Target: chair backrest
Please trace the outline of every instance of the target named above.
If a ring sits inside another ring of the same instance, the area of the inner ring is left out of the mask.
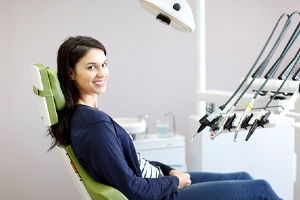
[[[123,200],[127,199],[121,192],[114,188],[100,183],[92,179],[79,163],[73,152],[73,151],[70,145],[64,147],[70,159],[75,172],[77,172],[82,180],[88,192],[93,200]]]
[[[42,64],[35,64],[31,66],[32,71],[33,83],[33,91],[37,96],[39,108],[39,112],[43,122],[45,126],[50,126],[57,123],[58,121],[57,111],[62,110],[66,104],[65,99],[60,87],[56,72],[48,67]],[[89,195],[93,200],[128,200],[121,192],[114,188],[100,183],[93,180],[80,164],[74,154],[72,149],[70,145],[64,147],[66,154],[69,159],[74,171],[78,175],[77,181],[83,183]],[[81,195],[85,198],[87,195]],[[86,191],[79,191],[81,193]]]

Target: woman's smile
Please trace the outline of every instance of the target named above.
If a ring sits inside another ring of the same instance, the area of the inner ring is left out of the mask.
[[[96,80],[98,81],[94,81],[93,84],[94,84],[98,87],[104,87],[106,84],[106,80]]]

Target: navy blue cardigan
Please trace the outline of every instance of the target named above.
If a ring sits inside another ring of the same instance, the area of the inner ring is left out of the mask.
[[[157,178],[142,178],[142,174],[140,168],[135,148],[131,139],[127,132],[105,113],[91,107],[82,105],[77,105],[71,120],[71,127],[70,131],[71,145],[78,160],[88,173],[97,181],[116,188],[124,194],[129,200],[146,200],[169,199],[170,195],[177,190],[179,182],[178,178],[175,176],[165,176]],[[168,174],[171,169],[170,167],[158,162],[151,162],[152,165],[160,166],[164,174]]]

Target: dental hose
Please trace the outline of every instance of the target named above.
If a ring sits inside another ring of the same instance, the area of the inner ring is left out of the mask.
[[[265,106],[261,112],[255,120],[252,125],[247,135],[245,140],[248,141],[250,137],[251,137],[255,130],[258,126],[263,126],[267,122],[267,118],[268,118],[271,112],[266,110],[270,104],[275,98],[281,90],[283,86],[294,69],[299,61],[300,57],[300,49],[299,49],[294,58],[289,64],[287,68],[288,68],[289,71],[286,76],[283,82],[275,93]]]

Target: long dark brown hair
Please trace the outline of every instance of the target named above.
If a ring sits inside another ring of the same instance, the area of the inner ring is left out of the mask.
[[[80,95],[78,90],[74,82],[71,78],[71,69],[75,71],[75,65],[81,58],[85,56],[88,51],[92,48],[96,48],[102,50],[106,56],[106,50],[103,44],[97,40],[93,38],[85,36],[77,36],[75,37],[69,37],[60,47],[58,51],[57,60],[57,73],[61,88],[63,93],[66,100],[66,106],[63,110],[58,112],[58,123],[52,126],[48,129],[49,135],[51,135],[53,139],[52,145],[49,150],[53,149],[56,145],[60,146],[64,146],[70,144],[70,138],[69,134],[70,126],[70,120],[74,111],[76,103],[78,102]]]

